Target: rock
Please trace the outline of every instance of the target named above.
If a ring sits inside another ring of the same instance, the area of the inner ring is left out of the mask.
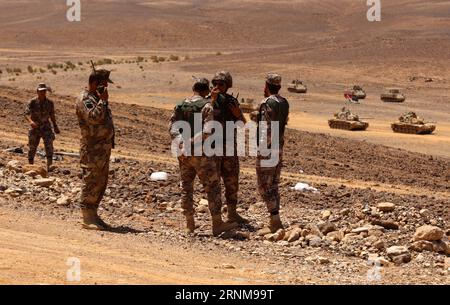
[[[378,254],[369,254],[368,259],[369,264],[376,266],[380,266],[387,267],[391,264],[389,262],[386,258],[382,257],[379,257]]]
[[[388,202],[380,202],[382,203],[378,203],[377,206],[378,209],[383,212],[391,212],[395,210],[395,204]]]
[[[433,246],[433,251],[437,253],[442,253],[448,255],[450,255],[450,246],[445,242],[441,240],[442,241],[434,241],[432,242]]]
[[[399,225],[394,221],[388,220],[373,220],[372,223],[372,225],[375,225],[380,226],[386,229],[391,230],[397,230],[399,229]]]
[[[419,213],[422,217],[427,219],[431,217],[432,216],[431,212],[427,209],[421,209]]]
[[[350,232],[353,233],[359,234],[364,232],[367,233],[368,233],[369,229],[368,227],[360,227],[355,229],[354,229]]]
[[[319,237],[315,235],[308,235],[305,239],[309,241],[309,246],[314,247],[321,247],[322,243],[322,239]]]
[[[236,269],[235,266],[234,266],[230,264],[225,263],[223,264],[222,264],[221,268],[226,269]]]
[[[326,237],[328,240],[332,241],[341,242],[344,237],[344,233],[341,231],[335,231],[333,232],[329,232]]]
[[[196,212],[201,213],[208,213],[209,209],[208,206],[203,205],[199,205],[198,207],[197,205]]]
[[[350,234],[346,234],[342,240],[342,242],[347,243],[351,243],[362,240],[363,238],[360,234],[354,233],[348,233]]]
[[[44,178],[46,178],[48,177],[48,173],[46,169],[42,166],[34,165],[27,164],[22,167],[22,172],[25,173],[32,171],[36,172],[39,175]]]
[[[48,201],[51,203],[57,202],[58,198],[51,196],[52,197],[48,197]]]
[[[25,172],[25,175],[30,177],[35,178],[38,174],[37,172],[30,170],[32,171]]]
[[[6,167],[10,170],[13,171],[18,172],[22,172],[22,167],[19,161],[15,160],[13,160],[8,162]]]
[[[277,233],[271,234],[270,234],[265,238],[268,240],[274,242],[281,241],[284,237],[286,233],[284,229],[281,229],[276,232]]]
[[[383,250],[385,247],[385,245],[383,241],[382,240],[378,240],[376,241],[372,244],[372,248],[373,247],[378,250]]]
[[[270,228],[266,227],[263,228],[259,230],[258,229],[257,235],[260,236],[266,236],[271,234],[271,232]]]
[[[330,222],[325,222],[317,225],[322,234],[326,235],[331,232],[337,231],[336,225]]]
[[[208,206],[209,204],[208,205],[208,200],[204,199],[202,199],[199,201],[199,205]]]
[[[290,234],[288,236],[287,241],[291,243],[296,241],[300,239],[301,229],[297,228],[290,232]]]
[[[417,228],[417,229],[414,235],[414,241],[424,240],[427,241],[437,241],[442,239],[444,235],[444,231],[439,228],[434,226],[427,225]]]
[[[22,147],[12,147],[14,148],[9,148],[4,151],[6,152],[18,154],[23,154],[24,152]]]
[[[327,210],[325,210],[324,212],[323,210],[321,217],[322,215],[322,219],[328,219],[331,215],[331,211]]]
[[[411,255],[408,249],[404,246],[393,246],[389,248],[386,250],[388,257],[396,264],[400,264],[407,263],[411,261]]]
[[[41,187],[48,187],[54,184],[55,180],[53,179],[44,178],[40,179],[34,180],[34,184]]]
[[[319,236],[321,239],[323,236],[323,235],[319,228],[316,225],[312,224],[308,224],[305,229],[306,229],[308,233],[307,235],[310,235],[308,234]]]
[[[14,187],[8,187],[10,188],[6,189],[5,194],[10,195],[12,197],[17,197],[23,194],[24,192],[24,190],[20,188]]]
[[[415,241],[410,247],[411,250],[419,252],[426,251],[433,251],[433,243],[429,241]]]
[[[60,197],[57,201],[57,205],[64,206],[66,206],[70,204],[71,202],[71,200],[67,197],[63,195],[64,196]]]
[[[320,257],[316,257],[318,258],[316,259],[318,263],[323,265],[324,264],[329,264],[330,262],[330,260],[328,258],[319,256]]]

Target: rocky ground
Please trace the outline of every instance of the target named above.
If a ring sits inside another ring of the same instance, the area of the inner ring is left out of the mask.
[[[242,159],[240,199],[240,212],[252,221],[236,233],[216,239],[211,236],[210,217],[204,197],[197,183],[195,196],[198,228],[194,236],[186,236],[183,232],[183,219],[180,208],[180,190],[176,160],[170,156],[170,140],[167,133],[168,111],[139,106],[111,103],[118,131],[118,147],[113,156],[110,173],[110,183],[101,208],[101,215],[115,227],[114,232],[147,236],[162,243],[189,245],[207,252],[231,251],[246,259],[256,259],[273,267],[276,283],[365,283],[370,281],[384,283],[449,283],[450,160],[319,134],[288,130],[284,172],[281,183],[282,201],[282,217],[287,230],[259,237],[256,231],[267,222],[266,210],[256,191],[254,160],[247,158]],[[24,100],[33,93],[2,87],[0,91],[0,122],[2,137],[0,144],[0,203],[2,208],[33,213],[45,217],[73,220],[79,217],[78,201],[81,184],[77,157],[58,155],[55,162],[56,170],[45,180],[46,173],[37,167],[29,168],[25,165],[26,157],[25,135],[26,126],[19,112],[25,107]],[[79,130],[74,116],[74,97],[58,96],[57,110],[62,134],[55,143],[57,151],[76,153]],[[298,182],[307,182],[319,192],[299,192],[291,189]],[[158,170],[169,173],[169,180],[161,182],[151,182],[150,175]],[[315,265],[312,277],[299,276],[304,265]],[[233,265],[222,266],[232,269]]]

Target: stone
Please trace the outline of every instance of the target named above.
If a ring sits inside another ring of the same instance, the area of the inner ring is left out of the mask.
[[[43,179],[38,179],[34,180],[34,184],[41,187],[48,187],[54,184],[55,180],[54,179],[42,178]]]
[[[275,242],[283,240],[284,237],[286,233],[284,229],[281,229],[279,230],[275,233],[272,235],[272,240],[269,241],[273,241]]]
[[[46,178],[48,177],[48,173],[46,169],[45,168],[41,166],[35,165],[25,164],[27,165],[22,166],[22,172],[25,173],[32,171],[36,172],[39,175],[44,178]]]
[[[399,229],[399,225],[394,221],[390,220],[373,220],[372,223],[372,225],[375,225],[380,226],[386,229],[391,230],[397,230]]]
[[[64,206],[70,205],[71,201],[69,198],[63,195],[63,196],[60,197],[57,201],[57,205]]]
[[[290,233],[288,239],[286,240],[290,243],[294,242],[300,239],[300,237],[301,229],[296,229],[294,230]]]
[[[419,213],[422,217],[427,219],[431,217],[432,216],[431,212],[427,209],[421,209]]]
[[[314,247],[320,247],[322,244],[322,239],[319,237],[315,235],[308,235],[305,239],[309,241],[309,246]]]
[[[226,269],[236,269],[235,266],[234,266],[230,264],[225,263],[223,264],[222,264],[221,268]]]
[[[369,229],[368,227],[360,227],[355,229],[354,229],[350,232],[353,233],[359,234],[364,232],[367,233],[368,233]]]
[[[28,176],[34,178],[38,175],[38,173],[32,170],[24,173],[27,177]]]
[[[323,265],[324,264],[329,264],[330,262],[330,260],[328,258],[319,256],[316,260],[318,263]]]
[[[326,237],[328,240],[332,241],[341,242],[345,235],[344,234],[342,231],[335,231],[333,232],[329,232]]]
[[[442,253],[446,255],[450,255],[450,247],[445,241],[439,240],[441,241],[434,241],[432,242],[433,246],[433,251],[438,253]]]
[[[337,231],[336,225],[333,223],[329,222],[325,222],[317,225],[322,234],[326,235],[331,232]]]
[[[444,231],[439,228],[434,226],[427,225],[417,228],[417,229],[414,235],[414,241],[424,240],[427,241],[437,241],[442,239],[444,235]]]
[[[196,209],[196,212],[201,213],[207,213],[209,210],[208,206],[203,205],[199,205]]]
[[[328,219],[331,215],[331,211],[327,210],[326,210],[324,211],[323,211],[321,216],[323,220],[324,219]]]
[[[9,187],[6,191],[5,189],[5,194],[10,195],[12,197],[17,197],[23,194],[24,192],[24,190],[20,188],[14,187]]]
[[[412,244],[410,247],[411,250],[419,252],[426,251],[433,251],[433,243],[429,241],[425,241],[421,240],[422,241],[417,241],[413,243]]]
[[[380,202],[382,203],[378,203],[377,206],[378,209],[383,212],[391,212],[395,210],[395,204],[388,202]]]
[[[381,250],[385,248],[385,245],[383,241],[379,240],[375,241],[372,245],[372,247],[373,247],[378,250]]]
[[[391,246],[393,247],[389,247],[386,251],[388,256],[394,263],[399,265],[400,264],[407,263],[411,261],[411,255],[408,249],[404,246]]]
[[[202,199],[199,201],[199,205],[208,206],[209,204],[208,205],[208,200],[204,199]]]
[[[6,166],[9,170],[17,172],[22,172],[22,167],[19,161],[15,160],[11,160],[13,161],[9,161]]]

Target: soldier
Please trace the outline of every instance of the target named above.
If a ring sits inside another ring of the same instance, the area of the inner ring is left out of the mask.
[[[225,195],[227,207],[227,217],[229,222],[236,222],[240,224],[248,223],[248,220],[244,218],[237,213],[237,206],[238,200],[237,196],[239,188],[239,159],[237,155],[237,150],[236,129],[235,131],[234,142],[227,143],[226,124],[227,121],[234,122],[241,121],[245,124],[246,120],[239,106],[238,100],[227,92],[233,85],[233,79],[229,72],[222,71],[216,73],[212,81],[213,87],[212,103],[214,106],[214,112],[215,120],[219,122],[223,125],[223,143],[224,157],[218,157],[218,166],[220,175],[224,183],[225,189]],[[231,156],[226,156],[227,145],[234,145],[234,154]]]
[[[114,127],[111,111],[108,105],[109,96],[107,88],[109,83],[114,83],[109,79],[110,71],[102,70],[93,71],[89,77],[89,88],[83,92],[76,106],[76,112],[81,130],[80,153],[80,160],[82,171],[83,184],[81,198],[81,207],[83,219],[82,227],[86,229],[95,230],[106,230],[110,227],[98,216],[97,211],[100,203],[107,187],[111,151],[114,147],[114,140],[115,136]]]
[[[261,104],[256,116],[258,127],[258,135],[263,121],[267,123],[267,129],[265,132],[267,135],[267,147],[272,155],[265,157],[258,153],[256,168],[258,184],[258,189],[267,207],[270,214],[270,222],[269,227],[261,230],[260,233],[273,233],[283,228],[279,213],[280,205],[279,183],[281,174],[285,127],[288,121],[289,109],[289,104],[287,100],[278,94],[281,88],[281,76],[273,73],[268,73],[266,80],[264,92],[265,99]],[[273,154],[278,154],[278,164],[268,167],[262,165],[262,161],[270,159]],[[279,121],[279,135],[271,135],[271,123]],[[279,139],[279,150],[272,146],[272,140]]]
[[[53,158],[53,142],[55,138],[50,121],[51,120],[53,124],[54,132],[59,135],[60,131],[56,122],[54,103],[46,97],[46,94],[49,89],[44,83],[40,83],[37,88],[37,98],[32,99],[27,105],[25,112],[25,116],[31,126],[28,133],[29,143],[29,149],[28,156],[29,164],[34,164],[35,155],[41,138],[43,139],[45,147],[47,162],[47,168],[49,172],[51,169]]]
[[[221,208],[222,204],[221,199],[221,195],[220,178],[217,169],[216,157],[208,157],[204,154],[200,156],[193,156],[194,148],[195,145],[202,145],[204,140],[211,134],[205,127],[208,122],[212,123],[214,119],[213,108],[210,102],[206,97],[209,93],[209,82],[206,78],[196,79],[193,88],[193,96],[184,100],[175,107],[173,114],[170,120],[169,128],[172,139],[175,140],[181,150],[178,158],[180,168],[182,192],[182,206],[186,220],[186,232],[193,233],[195,229],[193,194],[193,188],[195,177],[198,176],[202,184],[207,195],[209,207],[212,217],[212,227],[213,235],[217,236],[224,232],[238,227],[237,223],[225,223],[222,221]],[[191,127],[191,133],[185,139],[180,132],[180,128],[174,123],[184,121],[189,123]],[[195,134],[194,125],[194,115],[201,112],[202,122],[202,129],[199,133]],[[191,149],[191,154],[187,154],[189,145]]]

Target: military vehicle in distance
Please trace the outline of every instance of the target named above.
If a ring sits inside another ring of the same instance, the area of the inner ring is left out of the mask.
[[[391,124],[392,130],[397,133],[416,134],[421,135],[426,134],[430,134],[434,132],[436,128],[435,124],[426,122],[421,118],[417,116],[415,112],[408,112],[399,117],[399,121]]]
[[[254,99],[247,98],[247,99],[242,98],[240,103],[240,107],[244,114],[245,113],[250,113],[254,111],[258,110],[258,106],[256,104]]]
[[[358,99],[365,99],[366,97],[366,93],[364,89],[360,86],[359,85],[355,85],[351,91],[352,92],[352,96]]]
[[[361,121],[360,120],[358,115],[354,114],[348,109],[347,110],[345,106],[342,110],[334,115],[335,118],[328,121],[330,128],[335,129],[339,129],[353,131],[364,131],[369,127],[369,123]]]
[[[298,80],[294,80],[288,85],[287,89],[289,92],[298,93],[307,93],[307,88],[306,84],[303,83],[305,82]]]
[[[406,96],[405,95],[401,93],[400,89],[396,88],[387,88],[385,93],[381,94],[381,100],[384,102],[394,102],[401,103],[405,101],[406,100]]]

